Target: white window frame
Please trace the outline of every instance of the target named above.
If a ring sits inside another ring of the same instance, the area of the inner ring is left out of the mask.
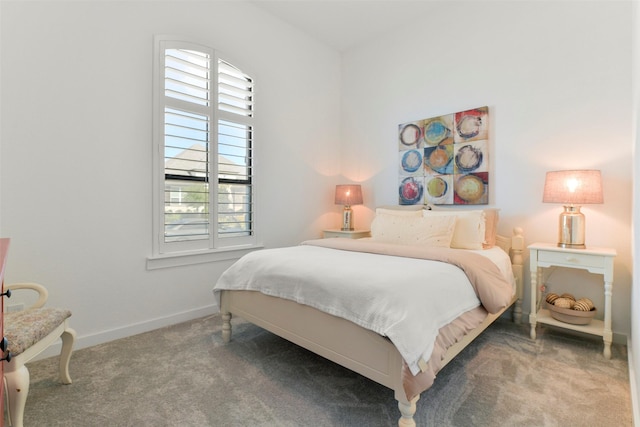
[[[236,62],[229,60],[210,47],[184,38],[171,36],[155,36],[154,41],[153,96],[153,235],[152,255],[147,259],[147,268],[151,269],[221,260],[233,259],[261,246],[257,244],[255,213],[255,173],[253,160],[251,166],[251,234],[246,236],[226,237],[218,237],[218,160],[218,120],[227,120],[251,126],[252,138],[255,133],[254,117],[243,117],[220,110],[218,106],[218,63],[220,59],[235,66]],[[165,107],[171,107],[165,96],[165,50],[177,48],[207,53],[211,60],[210,73],[210,103],[202,109],[209,118],[209,144],[208,148],[209,162],[209,232],[208,238],[198,240],[171,242],[165,241]]]

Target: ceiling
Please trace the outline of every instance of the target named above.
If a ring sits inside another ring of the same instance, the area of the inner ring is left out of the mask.
[[[419,16],[424,15],[427,20],[430,11],[437,7],[438,2],[430,0],[253,0],[252,3],[287,23],[302,30],[314,38],[341,52],[378,37],[409,22],[415,23]]]

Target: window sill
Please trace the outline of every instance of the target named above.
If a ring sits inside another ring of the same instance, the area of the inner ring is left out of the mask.
[[[152,270],[197,264],[231,260],[238,259],[246,254],[256,250],[263,249],[263,245],[244,245],[225,248],[198,251],[180,252],[151,256],[147,258],[146,269]]]

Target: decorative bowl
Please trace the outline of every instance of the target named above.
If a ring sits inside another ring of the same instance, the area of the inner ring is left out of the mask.
[[[597,309],[595,307],[590,311],[582,311],[565,308],[561,308],[551,304],[546,303],[552,317],[557,320],[563,322],[578,325],[588,325],[597,313]]]

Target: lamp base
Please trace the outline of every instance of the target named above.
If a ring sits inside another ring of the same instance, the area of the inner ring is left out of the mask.
[[[586,249],[586,245],[584,244],[574,244],[558,243],[557,246],[562,248],[575,249]]]
[[[560,214],[559,221],[558,247],[578,249],[585,249],[585,217],[580,211],[580,206],[564,205],[564,211]]]
[[[352,231],[354,230],[353,223],[353,213],[351,208],[349,205],[345,205],[343,212],[342,225],[341,230],[344,231]]]

